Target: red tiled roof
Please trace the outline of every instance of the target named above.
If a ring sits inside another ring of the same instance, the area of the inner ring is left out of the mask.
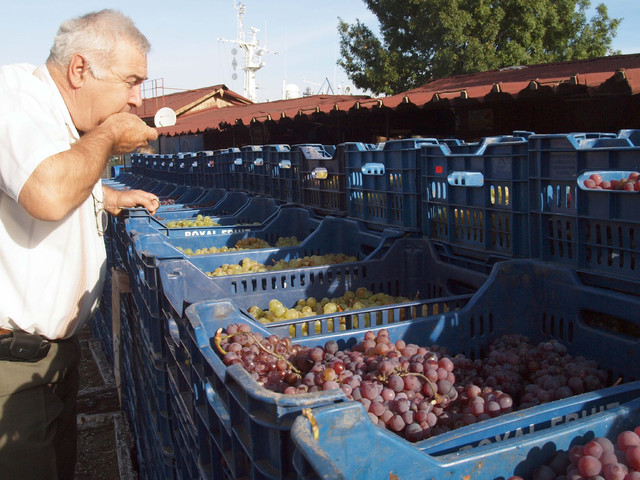
[[[231,125],[238,123],[246,125],[253,121],[278,120],[283,117],[293,118],[300,113],[308,114],[318,111],[328,112],[338,104],[343,104],[353,105],[356,100],[365,100],[371,97],[365,96],[314,95],[300,98],[261,103],[242,105],[220,109],[210,109],[184,115],[178,118],[176,125],[157,129],[160,135],[170,135],[201,132],[207,129],[216,129],[226,124]]]
[[[629,95],[640,93],[640,54],[630,54],[577,61],[552,63],[509,68],[473,74],[454,76],[432,81],[420,87],[395,95],[384,97],[318,95],[294,99],[205,110],[179,117],[176,125],[158,129],[160,135],[171,135],[202,132],[207,129],[217,129],[225,125],[233,125],[240,122],[247,125],[252,121],[278,120],[283,117],[294,118],[298,113],[329,112],[334,109],[345,111],[355,108],[389,107],[393,109],[404,103],[410,103],[420,107],[444,99],[450,99],[485,101],[489,94],[502,93],[516,97],[540,89],[546,89],[553,93],[560,93],[564,87],[588,90],[591,95],[607,95],[610,91],[607,87],[612,84],[617,86],[616,92],[620,94],[620,88],[627,90]]]
[[[212,95],[217,94],[224,98],[228,98],[231,103],[245,104],[251,101],[229,89],[223,84],[173,93],[157,97],[143,99],[141,107],[132,110],[132,112],[143,118],[149,117],[153,117],[158,110],[163,107],[168,107],[178,112],[187,105],[190,105]]]

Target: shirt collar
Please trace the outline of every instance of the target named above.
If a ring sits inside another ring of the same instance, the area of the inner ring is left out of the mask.
[[[45,64],[43,64],[36,69],[33,74],[47,85],[53,93],[53,98],[56,103],[55,107],[63,116],[71,137],[76,141],[79,140],[80,136],[73,122],[67,107],[61,94],[60,93],[58,88],[50,74]]]

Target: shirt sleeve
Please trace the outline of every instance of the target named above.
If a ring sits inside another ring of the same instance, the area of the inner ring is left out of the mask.
[[[26,75],[26,79],[18,88],[0,84],[0,188],[16,201],[24,184],[38,165],[45,159],[70,148],[69,137],[66,124],[63,117],[55,110],[55,98],[41,81],[31,75]]]

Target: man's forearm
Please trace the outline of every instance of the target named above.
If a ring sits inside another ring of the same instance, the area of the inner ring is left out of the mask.
[[[35,218],[52,221],[60,220],[77,207],[89,196],[93,187],[100,177],[106,166],[111,155],[113,141],[107,132],[98,129],[85,135],[68,150],[54,155],[46,159],[36,168],[22,188],[19,198],[19,202],[28,213]]]

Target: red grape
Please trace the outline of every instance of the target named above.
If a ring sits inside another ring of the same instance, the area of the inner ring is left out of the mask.
[[[586,477],[594,476],[600,474],[602,470],[602,466],[599,460],[591,455],[585,455],[579,459],[578,463],[578,467],[582,475]]]

